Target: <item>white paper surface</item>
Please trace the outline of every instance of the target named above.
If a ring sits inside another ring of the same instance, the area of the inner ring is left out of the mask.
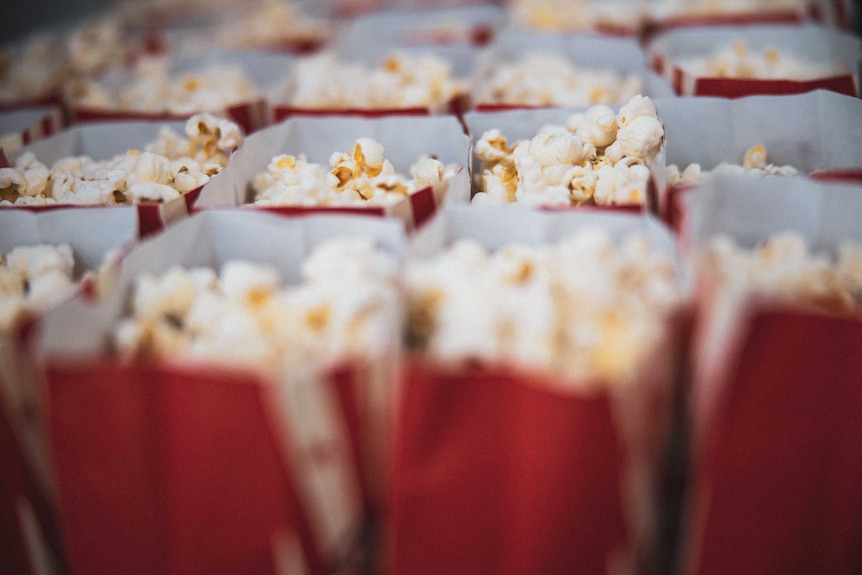
[[[406,249],[403,226],[399,222],[386,219],[330,215],[310,216],[306,218],[285,218],[254,210],[207,211],[176,224],[161,234],[141,244],[123,260],[116,288],[109,298],[94,306],[77,299],[60,306],[45,317],[42,343],[47,354],[57,357],[80,358],[103,355],[111,328],[124,312],[127,298],[136,277],[145,272],[161,274],[174,265],[211,267],[218,270],[225,261],[239,258],[275,266],[280,271],[285,285],[300,281],[300,264],[313,247],[331,238],[349,235],[373,237],[384,248],[401,257]]]
[[[52,116],[56,117],[58,129],[60,126],[59,108],[52,106],[42,106],[36,107],[0,112],[0,137],[12,133],[19,133],[34,126],[44,118]]]
[[[722,175],[713,178],[690,193],[687,199],[690,221],[691,245],[696,249],[704,245],[716,234],[722,233],[734,238],[741,247],[751,248],[775,233],[792,230],[802,234],[808,241],[811,250],[833,253],[840,242],[848,240],[862,241],[862,185],[817,182],[806,178],[756,178]]]
[[[840,62],[848,74],[857,73],[860,48],[860,40],[851,34],[815,24],[793,25],[767,25],[733,26],[706,26],[675,29],[657,36],[649,46],[649,54],[660,53],[671,66],[679,59],[710,56],[718,50],[731,46],[735,41],[744,40],[751,51],[760,52],[770,47],[799,59],[828,64],[834,66]]]
[[[825,169],[862,168],[862,100],[825,90],[818,90],[804,94],[781,96],[755,96],[730,100],[722,98],[690,97],[655,100],[656,108],[665,125],[667,142],[667,163],[677,165],[681,170],[691,163],[698,163],[706,171],[723,162],[741,164],[745,150],[757,144],[763,144],[767,151],[767,162],[779,165],[792,165],[802,173]]]
[[[467,172],[469,153],[469,140],[456,119],[448,116],[362,118],[350,117],[295,117],[249,136],[238,151],[234,153],[227,167],[203,188],[195,206],[203,208],[225,206],[236,206],[252,202],[254,194],[251,183],[255,176],[264,172],[274,156],[281,154],[306,155],[309,161],[327,166],[331,155],[336,151],[349,152],[358,137],[370,137],[383,145],[385,158],[389,159],[398,173],[407,174],[411,165],[424,155],[434,154],[445,165],[456,164],[465,168],[450,184],[447,201],[467,201],[469,194],[469,182]]]
[[[134,206],[118,206],[111,209],[79,207],[44,211],[34,211],[19,209],[0,209],[0,252],[5,253],[16,247],[43,243],[55,245],[67,243],[71,246],[75,257],[75,276],[80,277],[86,270],[96,270],[102,265],[106,252],[113,249],[122,249],[132,244],[137,236],[138,215]]]
[[[129,121],[117,122],[116,121],[75,126],[18,150],[9,156],[11,162],[27,151],[33,152],[40,161],[50,166],[59,159],[71,156],[86,155],[96,160],[107,160],[122,154],[133,148],[141,150],[149,143],[156,140],[161,129],[166,125],[185,138],[185,121]]]

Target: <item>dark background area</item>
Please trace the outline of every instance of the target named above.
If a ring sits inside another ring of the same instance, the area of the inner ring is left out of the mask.
[[[5,45],[20,39],[37,30],[70,25],[90,14],[96,13],[119,3],[115,0],[0,0],[0,39],[0,45]]]

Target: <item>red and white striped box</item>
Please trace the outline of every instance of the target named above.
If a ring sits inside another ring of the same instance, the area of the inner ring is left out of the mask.
[[[52,135],[64,127],[63,113],[59,106],[41,106],[0,112],[0,146],[7,154],[31,143]]]
[[[671,411],[672,367],[676,350],[674,327],[669,319],[667,331],[631,386],[591,386],[589,381],[574,381],[560,374],[522,366],[504,359],[446,362],[415,352],[405,363],[395,427],[387,542],[389,572],[396,574],[464,573],[584,573],[627,572],[636,564],[647,565],[654,556],[658,518],[656,483],[661,473]],[[674,241],[655,219],[609,212],[538,212],[524,209],[494,210],[448,206],[444,212],[412,240],[411,258],[428,257],[458,239],[472,239],[491,252],[506,246],[535,247],[552,244],[585,229],[606,231],[615,241],[630,233],[644,232],[657,252],[675,254]]]
[[[698,273],[698,318],[694,342],[696,365],[690,393],[692,423],[689,485],[680,550],[680,573],[704,575],[714,573],[855,573],[858,567],[862,501],[858,486],[862,478],[862,432],[859,415],[862,410],[862,363],[856,351],[862,343],[862,323],[858,312],[832,312],[821,306],[788,303],[775,294],[757,293],[727,294],[719,290],[715,279]],[[792,231],[806,240],[810,252],[834,257],[838,246],[845,241],[862,242],[862,229],[856,216],[862,208],[862,186],[823,184],[805,178],[767,179],[725,176],[714,178],[695,191],[690,199],[691,219],[689,242],[694,254],[718,233],[729,237],[748,250],[778,233]]]
[[[349,117],[295,117],[250,136],[233,156],[227,168],[204,187],[196,206],[203,209],[243,206],[252,209],[261,209],[288,216],[302,216],[317,213],[346,213],[376,217],[391,217],[402,221],[408,230],[420,227],[432,217],[444,202],[466,202],[469,195],[467,164],[469,160],[469,140],[456,119],[441,117],[388,117],[372,119]],[[446,186],[429,187],[418,191],[392,206],[271,206],[256,208],[253,202],[252,180],[258,175],[265,172],[273,157],[283,154],[298,156],[304,153],[309,162],[327,166],[334,151],[348,153],[360,137],[372,138],[383,145],[385,158],[391,162],[396,172],[406,176],[411,165],[424,155],[433,155],[445,165],[453,164],[462,168]]]
[[[4,471],[0,480],[4,487],[0,492],[0,526],[8,553],[0,553],[0,568],[3,572],[33,574],[59,571],[63,556],[56,504],[57,493],[53,467],[48,450],[42,365],[34,353],[32,345],[40,325],[40,316],[32,312],[21,311],[8,330],[0,330],[0,425],[3,429],[0,439],[0,464]],[[98,282],[95,272],[112,274],[118,262],[114,258],[129,249],[136,238],[137,216],[132,206],[106,212],[96,209],[61,209],[40,213],[23,210],[0,210],[0,254],[7,254],[15,248],[43,244],[57,246],[64,243],[72,247],[75,263],[73,279],[80,294],[92,294]]]
[[[201,364],[190,360],[121,360],[112,355],[108,342],[112,328],[125,312],[134,279],[143,273],[163,273],[173,266],[218,268],[226,261],[240,259],[275,266],[286,284],[299,282],[301,262],[314,246],[346,234],[367,237],[400,260],[406,247],[402,226],[390,221],[330,215],[290,220],[257,211],[201,213],[137,247],[125,259],[112,297],[93,306],[75,299],[46,317],[40,347],[46,360],[50,430],[69,569],[76,572],[101,573],[205,572],[210,573],[353,573],[352,554],[363,551],[361,537],[380,482],[379,450],[389,407],[387,399],[400,333],[396,324],[375,354],[338,367],[285,366],[275,370],[254,366]]]
[[[125,153],[131,149],[144,149],[147,144],[155,140],[162,128],[167,126],[180,135],[184,135],[185,123],[176,121],[156,122],[136,121],[96,123],[71,127],[52,136],[19,149],[8,158],[13,162],[23,154],[31,152],[48,167],[61,158],[86,155],[96,160],[106,160]],[[174,200],[164,203],[139,204],[135,206],[138,216],[137,233],[142,237],[158,232],[170,224],[188,216],[202,188],[197,188]],[[47,206],[26,206],[6,208],[12,210],[26,210],[39,212],[71,207],[58,204]],[[107,211],[118,206],[101,206]]]
[[[676,29],[655,37],[648,47],[648,56],[653,69],[670,81],[675,92],[680,95],[715,96],[730,98],[762,94],[776,95],[800,93],[822,88],[853,96],[859,96],[858,68],[860,41],[850,34],[816,25],[754,25],[745,27],[721,26]],[[820,76],[803,79],[784,78],[780,79],[718,77],[700,77],[686,68],[686,61],[704,60],[743,42],[748,52],[756,53],[774,49],[779,57],[789,57],[808,62],[812,65],[823,66],[825,71]]]
[[[741,165],[746,151],[757,144],[765,147],[768,162],[777,166],[790,165],[801,174],[825,180],[829,179],[862,182],[862,135],[857,128],[862,122],[862,100],[825,90],[818,90],[808,93],[783,96],[755,96],[731,100],[719,98],[681,98],[656,100],[656,107],[665,125],[667,144],[667,164],[677,166],[681,172],[690,164],[699,164],[704,171],[712,169],[722,163]],[[683,226],[685,204],[681,199],[692,186],[684,184],[666,190],[662,195],[662,216],[672,228],[678,230]]]

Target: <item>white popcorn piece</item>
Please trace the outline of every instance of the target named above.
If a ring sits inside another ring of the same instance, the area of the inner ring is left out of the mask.
[[[385,254],[368,238],[341,238],[321,245],[306,258],[303,267],[303,282],[295,286],[280,286],[281,279],[278,270],[268,265],[233,259],[224,263],[219,278],[209,268],[173,269],[160,279],[146,274],[138,279],[133,298],[132,316],[119,321],[114,332],[114,347],[122,357],[150,356],[165,359],[181,359],[237,365],[266,370],[331,365],[343,361],[368,359],[387,350],[398,336],[400,302],[396,284],[398,265],[392,256]]]
[[[370,138],[365,137],[357,139],[350,153],[334,152],[329,161],[329,171],[319,164],[310,163],[305,156],[278,155],[272,158],[265,172],[255,175],[251,183],[256,193],[254,201],[256,205],[279,206],[291,205],[302,206],[389,206],[422,189],[430,186],[445,193],[449,182],[461,168],[457,166],[445,166],[435,158],[421,157],[409,170],[410,179],[397,173],[392,165],[384,156],[383,145]]]
[[[788,165],[777,166],[767,162],[768,155],[765,146],[757,144],[747,150],[743,156],[742,165],[732,164],[723,162],[711,170],[704,171],[699,164],[690,164],[681,173],[679,167],[673,164],[667,166],[665,174],[668,187],[698,184],[702,183],[714,175],[719,174],[747,175],[755,177],[782,176],[793,176],[799,173],[795,167]]]
[[[720,297],[735,298],[742,294],[750,293],[782,302],[815,307],[828,312],[857,313],[862,305],[862,248],[856,243],[846,243],[838,248],[837,258],[810,252],[805,238],[795,232],[784,232],[769,237],[751,250],[740,248],[728,236],[716,236],[702,249],[699,258],[700,271],[720,287]]]
[[[231,153],[242,141],[241,131],[235,123],[206,114],[197,114],[186,121],[187,140],[166,127],[161,131],[157,140],[148,144],[143,152],[133,149],[105,161],[97,161],[87,156],[59,158],[50,169],[36,159],[32,152],[26,152],[17,159],[14,167],[0,169],[0,206],[68,204],[109,204],[150,202],[167,203],[205,184],[226,165]]]
[[[496,104],[509,105],[583,107],[601,104],[618,104],[628,100],[643,89],[641,78],[633,74],[625,75],[609,70],[583,68],[575,65],[565,58],[555,53],[531,51],[524,54],[514,62],[497,64],[486,71],[478,81],[474,91],[474,99],[481,104]]]
[[[475,178],[477,189],[473,202],[494,203],[522,202],[533,206],[562,207],[576,205],[641,205],[646,203],[651,177],[649,166],[653,165],[664,145],[664,130],[650,98],[636,95],[619,109],[617,115],[605,105],[593,106],[584,112],[570,115],[563,126],[542,126],[535,137],[510,145],[499,130],[489,130],[475,143],[474,152],[482,162],[481,171]]]
[[[410,343],[420,352],[438,361],[456,363],[478,361],[557,373],[580,385],[623,385],[636,379],[639,367],[662,336],[663,322],[682,300],[673,260],[652,250],[644,237],[627,238],[618,249],[606,233],[597,229],[586,229],[557,244],[542,247],[508,246],[490,254],[472,240],[460,240],[435,257],[409,262],[405,278],[408,291]]]

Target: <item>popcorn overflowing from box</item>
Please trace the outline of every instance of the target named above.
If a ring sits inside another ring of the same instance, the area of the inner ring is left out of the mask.
[[[482,161],[481,172],[476,179],[478,188],[472,202],[505,203],[519,202],[539,206],[550,206],[646,204],[651,175],[650,168],[664,145],[664,130],[651,99],[639,95],[633,97],[616,112],[606,106],[594,106],[583,112],[570,115],[564,125],[544,125],[533,138],[510,144],[500,130],[491,130],[484,133],[474,146],[474,154]]]
[[[747,150],[743,156],[741,164],[722,163],[710,170],[703,170],[699,164],[695,163],[690,164],[681,170],[676,164],[666,165],[666,183],[668,187],[698,184],[703,182],[712,175],[721,174],[730,174],[749,175],[755,177],[782,176],[791,176],[798,175],[799,171],[791,165],[776,165],[768,162],[767,148],[760,144],[756,144]]]

